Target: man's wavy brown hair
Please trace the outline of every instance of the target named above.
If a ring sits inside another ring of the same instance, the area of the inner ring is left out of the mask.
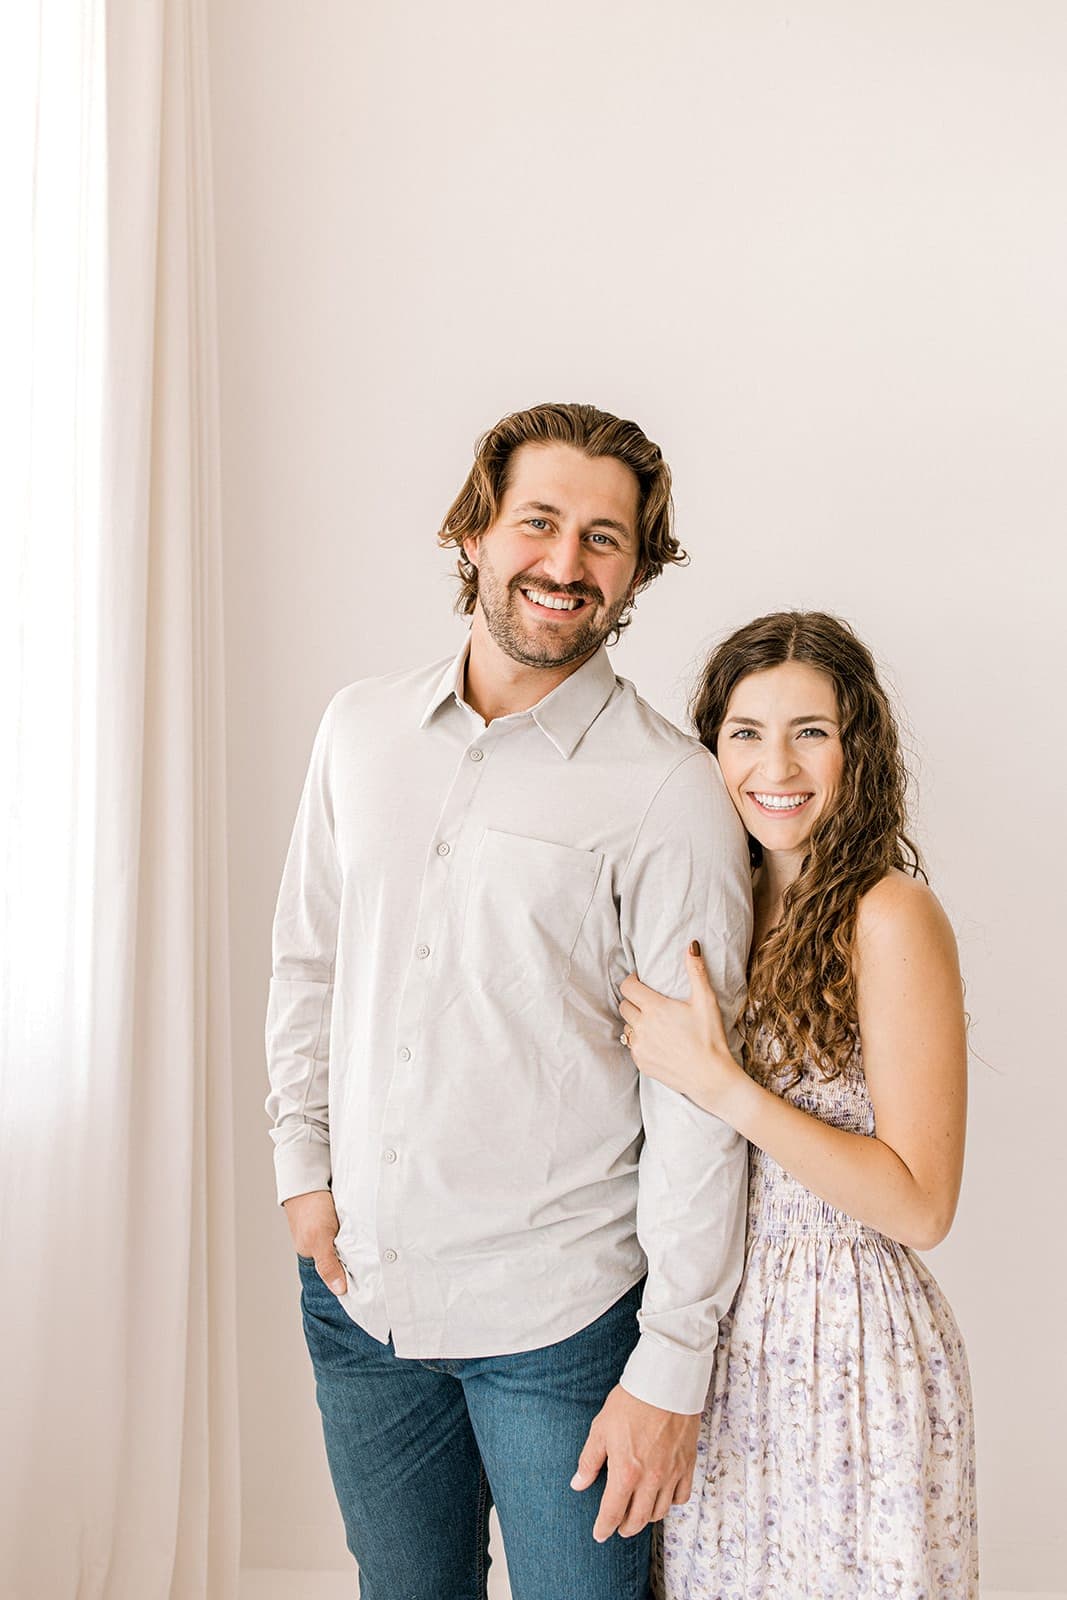
[[[905,832],[907,778],[896,722],[870,653],[846,622],[823,612],[789,611],[762,616],[736,631],[712,652],[690,709],[700,738],[714,755],[735,686],[748,676],[794,660],[805,663],[831,678],[836,694],[843,765],[839,787],[813,827],[799,875],[784,893],[782,918],[751,954],[748,1005],[742,1029],[746,1062],[753,1060],[757,1033],[773,1040],[776,1070],[795,1084],[807,1056],[828,1080],[841,1074],[854,1054],[857,1039],[853,949],[857,910],[861,897],[895,867],[926,879],[918,851]],[[750,834],[749,843],[754,868],[763,860],[760,844]]]
[[[613,457],[632,470],[639,484],[637,592],[649,586],[668,563],[683,564],[689,559],[675,536],[670,472],[659,446],[650,441],[637,424],[580,403],[551,403],[506,415],[476,443],[474,463],[437,536],[441,546],[457,548],[460,586],[455,609],[465,616],[473,612],[477,597],[478,573],[463,551],[463,540],[480,537],[494,522],[508,483],[508,469],[515,451],[524,445],[569,445],[591,458]],[[630,619],[625,613],[618,621],[610,642],[614,642]]]

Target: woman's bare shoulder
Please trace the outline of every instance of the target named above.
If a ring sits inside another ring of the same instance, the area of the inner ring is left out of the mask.
[[[893,869],[861,897],[857,908],[856,927],[857,952],[862,953],[864,949],[899,949],[903,946],[955,943],[950,922],[937,896],[925,881],[899,869]]]

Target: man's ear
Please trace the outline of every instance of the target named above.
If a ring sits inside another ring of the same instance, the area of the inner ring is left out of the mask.
[[[477,568],[478,564],[477,557],[480,539],[476,536],[470,536],[462,541],[462,548],[465,556],[470,565]]]

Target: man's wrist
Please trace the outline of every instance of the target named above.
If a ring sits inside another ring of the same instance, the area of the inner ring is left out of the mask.
[[[290,1202],[302,1199],[310,1194],[331,1193],[328,1185],[323,1185],[312,1189],[304,1190],[299,1193],[287,1196],[285,1200],[281,1202],[283,1206],[288,1206]]]
[[[628,1360],[620,1379],[620,1386],[631,1396],[664,1411],[693,1416],[703,1410],[711,1378],[714,1345],[705,1352],[695,1352],[665,1343],[661,1339],[643,1332]]]
[[[609,1400],[613,1394],[624,1398],[625,1402],[630,1402],[666,1417],[687,1417],[697,1414],[688,1412],[680,1412],[658,1405],[631,1392],[624,1382],[620,1381],[609,1394]]]
[[[279,1205],[284,1206],[286,1201],[299,1195],[331,1188],[331,1166],[330,1147],[327,1143],[303,1141],[299,1143],[280,1145],[275,1148],[276,1195]]]

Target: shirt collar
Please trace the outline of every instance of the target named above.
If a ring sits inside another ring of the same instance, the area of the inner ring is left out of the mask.
[[[602,645],[592,657],[527,712],[563,757],[569,759],[615,689],[617,680],[606,647]],[[420,727],[425,728],[442,705],[451,697],[461,702],[464,673],[469,649],[469,637],[454,660],[447,665],[433,688],[420,721]]]
[[[420,728],[425,728],[446,700],[454,696],[457,701],[461,701],[463,680],[467,656],[469,652],[469,635],[456,657],[446,665],[437,681],[425,706],[420,722]]]

